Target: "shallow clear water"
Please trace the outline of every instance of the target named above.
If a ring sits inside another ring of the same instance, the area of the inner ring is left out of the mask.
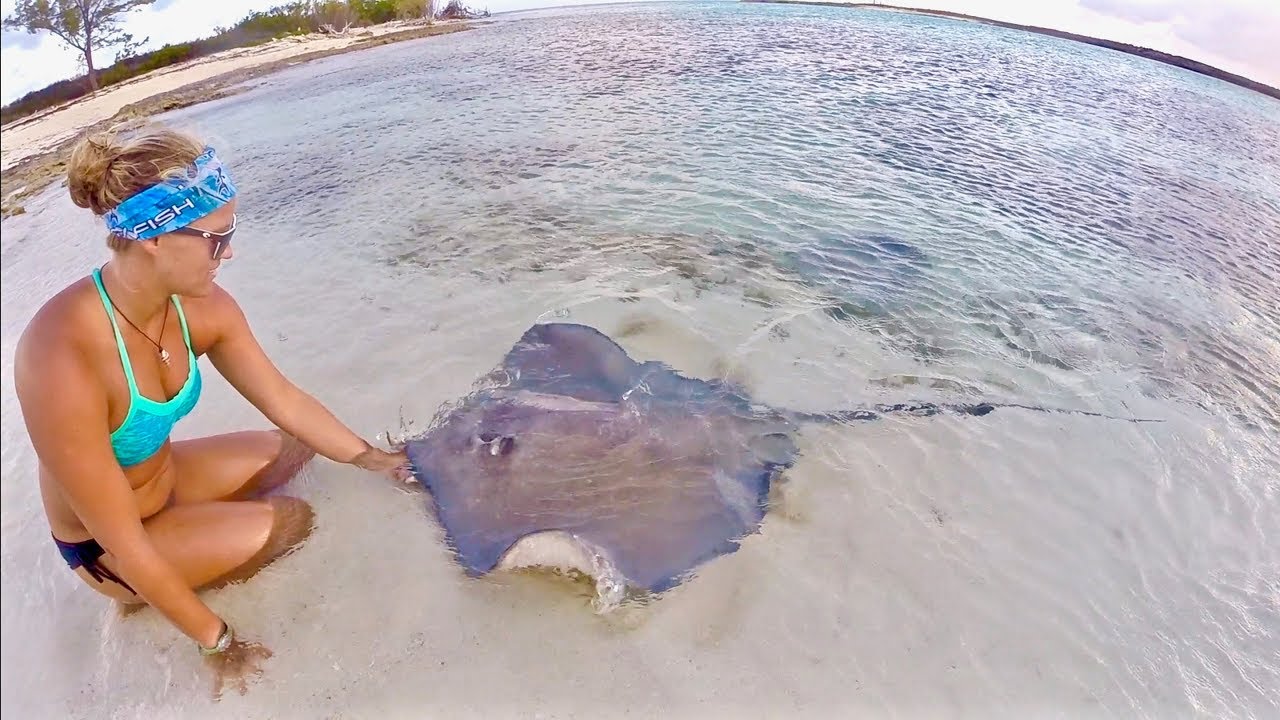
[[[273,75],[247,93],[170,117],[207,134],[232,163],[243,190],[236,258],[221,273],[279,366],[364,434],[396,429],[401,414],[419,425],[491,367],[531,322],[561,317],[599,326],[639,359],[661,358],[687,374],[735,377],[766,402],[813,411],[904,399],[1021,402],[1165,419],[1155,426],[1008,410],[982,418],[915,418],[805,430],[801,460],[762,532],[653,604],[597,617],[583,588],[531,575],[465,580],[417,497],[360,474],[318,462],[293,489],[317,507],[319,527],[309,544],[250,583],[209,594],[209,603],[274,650],[264,683],[216,708],[239,717],[404,716],[605,717],[661,711],[667,716],[1121,717],[1269,717],[1280,711],[1280,316],[1280,102],[1133,56],[1040,36],[920,16],[831,8],[691,4],[614,7],[511,15],[478,30],[326,59]],[[208,681],[185,641],[152,611],[122,619],[67,572],[49,539],[10,374],[14,342],[40,301],[105,258],[100,227],[56,190],[3,225],[3,707],[25,717],[209,716]],[[264,424],[210,369],[208,395],[178,438]]]

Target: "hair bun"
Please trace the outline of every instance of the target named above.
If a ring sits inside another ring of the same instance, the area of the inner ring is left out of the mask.
[[[111,183],[111,163],[120,156],[122,149],[115,141],[114,135],[107,133],[98,133],[87,137],[75,146],[70,155],[67,166],[67,180],[70,197],[77,206],[89,209],[97,215],[104,214],[119,204],[120,200],[114,201],[107,189]]]
[[[86,137],[76,144],[68,159],[67,172],[68,191],[73,202],[101,216],[139,192],[173,174],[185,171],[204,150],[204,143],[194,136],[159,125],[150,125],[121,137],[110,131],[98,133]]]

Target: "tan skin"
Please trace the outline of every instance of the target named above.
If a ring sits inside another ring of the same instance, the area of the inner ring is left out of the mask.
[[[98,583],[81,567],[76,572],[93,590],[124,603],[151,605],[200,646],[214,646],[224,623],[199,597],[197,590],[243,579],[302,542],[310,531],[311,509],[298,498],[259,496],[282,485],[314,455],[403,478],[406,459],[403,453],[373,448],[334,417],[325,407],[282,375],[262,350],[235,300],[213,280],[220,261],[232,258],[234,241],[217,260],[210,239],[170,233],[148,241],[129,241],[102,270],[103,284],[113,303],[141,395],[161,402],[174,396],[187,380],[187,352],[175,308],[164,314],[171,294],[180,296],[196,357],[207,355],[218,372],[280,430],[246,432],[168,443],[141,464],[122,469],[113,453],[108,435],[124,421],[131,400],[111,325],[91,277],[78,280],[51,298],[37,313],[19,341],[15,355],[15,384],[26,425],[38,457],[42,498],[53,536],[68,543],[94,538],[107,552],[99,562],[125,580],[137,594],[110,580]],[[237,638],[226,652],[208,658],[215,671],[215,695],[230,681],[244,693],[246,678],[261,673],[260,662],[271,654],[263,646]],[[220,232],[232,225],[235,200],[192,223],[190,227]],[[170,353],[170,365],[161,363],[156,346],[126,322],[121,314]]]

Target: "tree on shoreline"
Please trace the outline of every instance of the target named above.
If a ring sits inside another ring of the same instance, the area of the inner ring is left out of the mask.
[[[18,0],[14,15],[3,20],[3,27],[32,33],[49,32],[82,54],[87,71],[87,77],[91,92],[99,88],[93,56],[94,51],[123,45],[122,54],[129,55],[147,40],[134,41],[132,35],[124,31],[120,24],[126,14],[137,8],[152,4],[157,0]]]
[[[340,33],[345,29],[374,25],[405,19],[431,22],[437,16],[436,9],[447,0],[277,0],[281,4],[251,12],[233,26],[216,28],[208,37],[166,45],[147,52],[137,53],[138,43],[130,43],[116,53],[115,63],[108,67],[96,69],[92,81],[80,75],[55,82],[41,89],[32,91],[0,108],[0,122],[7,123],[55,105],[75,100],[93,91],[166,66],[188,61],[233,48],[247,47],[290,36],[326,32]],[[19,9],[28,5],[51,16],[61,6],[110,6],[131,8],[151,4],[154,0],[18,0]],[[16,17],[4,20],[5,28],[15,27],[27,32],[43,32],[44,27],[32,29],[33,23],[23,23]],[[103,47],[100,30],[93,34],[95,52]],[[82,72],[87,63],[81,55]],[[477,13],[464,17],[481,17]]]

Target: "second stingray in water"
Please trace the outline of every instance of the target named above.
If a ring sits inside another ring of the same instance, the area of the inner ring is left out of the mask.
[[[662,362],[637,362],[607,336],[584,324],[552,323],[533,325],[471,394],[442,412],[426,433],[405,443],[415,478],[429,491],[432,507],[460,563],[470,575],[482,575],[500,567],[539,565],[582,571],[594,577],[602,604],[614,604],[630,591],[660,592],[680,582],[703,562],[737,549],[740,539],[756,530],[766,514],[771,483],[798,458],[795,432],[802,421],[871,421],[888,412],[929,415],[948,411],[981,417],[997,405],[902,404],[830,413],[796,413],[755,403],[735,383],[684,377]]]

